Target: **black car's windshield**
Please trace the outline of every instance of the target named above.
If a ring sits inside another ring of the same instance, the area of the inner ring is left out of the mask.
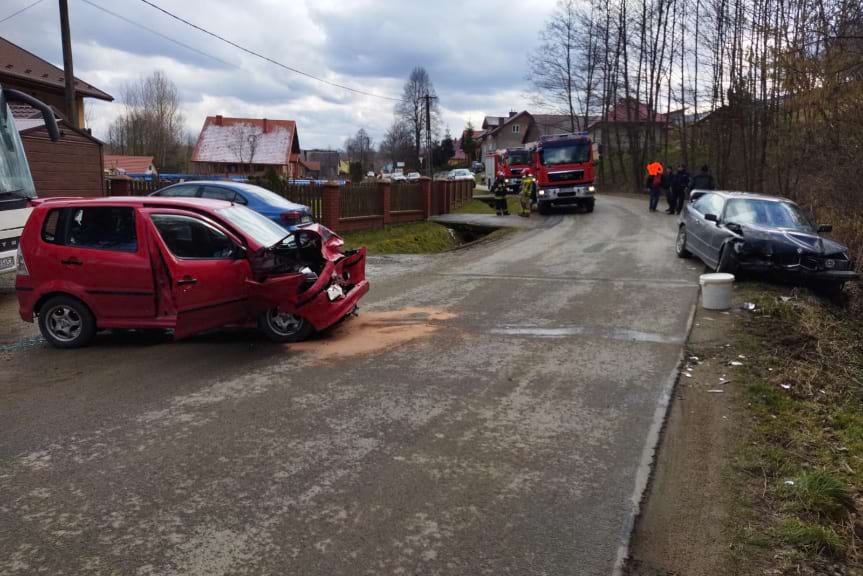
[[[545,146],[541,152],[541,163],[544,165],[557,165],[579,163],[583,163],[588,161],[590,157],[590,150],[591,146],[589,142],[577,142],[565,145]]]
[[[289,243],[292,239],[290,234],[282,227],[258,213],[243,206],[234,206],[218,209],[217,213],[228,222],[237,228],[246,235],[262,246],[269,247],[279,243]]]
[[[511,151],[507,152],[507,164],[511,166],[514,165],[525,165],[530,163],[530,154],[526,151],[523,150],[519,151]]]
[[[802,210],[796,205],[790,202],[781,202],[759,199],[730,199],[727,204],[724,217],[725,222],[762,227],[793,229],[812,232],[814,228]]]

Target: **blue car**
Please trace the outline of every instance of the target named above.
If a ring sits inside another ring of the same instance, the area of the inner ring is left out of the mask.
[[[294,203],[275,193],[259,186],[242,183],[226,181],[190,181],[172,185],[154,192],[150,196],[165,197],[193,197],[224,200],[244,205],[277,223],[289,231],[293,231],[299,227],[314,222],[310,207],[300,204]]]

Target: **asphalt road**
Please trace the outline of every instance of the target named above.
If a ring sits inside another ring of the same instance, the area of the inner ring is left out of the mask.
[[[318,341],[294,347],[272,345],[250,332],[220,333],[175,343],[137,334],[103,335],[90,349],[55,351],[40,341],[33,327],[16,321],[14,294],[6,288],[0,301],[0,574],[199,574],[348,575],[377,574],[518,575],[611,574],[625,548],[697,291],[698,265],[673,257],[674,218],[646,212],[646,200],[601,196],[594,213],[548,217],[541,226],[489,243],[437,256],[375,258],[369,268],[372,289],[359,315]]]

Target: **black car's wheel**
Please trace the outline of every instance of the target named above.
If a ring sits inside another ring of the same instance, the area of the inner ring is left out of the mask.
[[[715,270],[718,273],[735,273],[737,269],[737,263],[734,257],[732,248],[729,246],[724,246],[720,253],[719,260]]]
[[[258,327],[271,341],[279,343],[286,343],[299,342],[307,339],[312,333],[314,328],[306,319],[296,315],[291,314],[281,313],[278,309],[274,308],[260,315],[258,322]]]
[[[684,226],[680,226],[677,237],[675,246],[676,254],[679,258],[690,258],[691,254],[686,247],[686,232]]]
[[[65,296],[57,296],[48,300],[39,311],[38,322],[41,334],[54,347],[68,349],[82,347],[90,343],[96,334],[96,324],[94,316],[86,305],[73,297]]]

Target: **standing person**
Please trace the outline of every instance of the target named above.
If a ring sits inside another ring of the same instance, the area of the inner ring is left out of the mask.
[[[492,191],[495,198],[495,204],[496,214],[499,216],[507,216],[509,215],[506,197],[507,193],[507,186],[505,182],[505,174],[499,170],[492,186]]]
[[[703,165],[699,173],[692,178],[690,183],[689,190],[715,190],[715,181],[713,176],[710,172],[709,165]]]
[[[648,175],[645,186],[649,194],[649,212],[655,212],[658,204],[662,188],[662,173],[657,173],[652,175]]]
[[[522,174],[521,189],[521,193],[519,197],[521,208],[520,216],[525,217],[530,217],[531,207],[531,201],[533,190],[534,180],[530,169],[525,169]]]
[[[675,200],[675,213],[680,214],[686,201],[687,191],[689,187],[691,178],[684,164],[680,164],[672,182],[672,189]]]
[[[668,206],[665,212],[667,214],[674,214],[674,209],[676,205],[673,190],[673,183],[675,176],[673,169],[670,165],[666,164],[662,176],[662,186]]]

